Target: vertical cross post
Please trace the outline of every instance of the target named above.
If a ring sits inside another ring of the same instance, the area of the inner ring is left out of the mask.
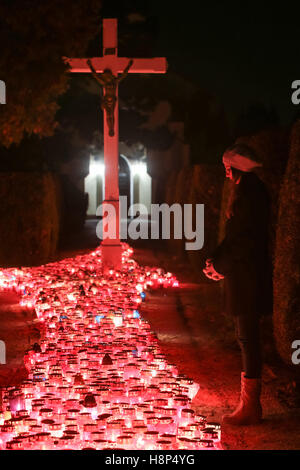
[[[108,270],[110,267],[117,269],[121,267],[121,259],[122,253],[120,240],[119,199],[119,118],[118,105],[115,105],[114,118],[115,122],[114,129],[114,136],[110,137],[107,121],[106,110],[104,110],[104,153],[105,175],[105,200],[103,204],[103,209],[105,212],[105,204],[109,204],[113,206],[115,210],[115,215],[114,220],[108,220],[109,223],[116,228],[116,235],[112,238],[108,237],[103,240],[102,245],[102,255],[104,271]],[[103,57],[110,58],[109,56],[117,57],[117,19],[103,19]],[[112,61],[111,72],[117,75],[118,71],[114,69],[113,65],[114,61]],[[118,101],[118,85],[116,85],[116,97]]]

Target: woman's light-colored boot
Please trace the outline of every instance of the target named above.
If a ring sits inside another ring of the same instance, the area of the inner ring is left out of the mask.
[[[238,406],[232,414],[223,416],[222,422],[226,424],[237,425],[245,425],[256,424],[260,423],[262,416],[262,409],[260,401],[261,387],[261,379],[251,378],[244,377],[246,373],[242,372],[241,377],[241,388],[240,401]]]

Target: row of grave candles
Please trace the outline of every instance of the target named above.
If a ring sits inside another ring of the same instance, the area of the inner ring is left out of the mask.
[[[101,274],[101,248],[89,254],[35,268],[9,269],[0,272],[0,285],[2,290],[13,289],[22,295],[21,304],[29,308],[34,307],[42,325],[42,339],[24,357],[29,377],[18,387],[7,387],[3,394],[3,409],[0,415],[0,449],[217,449],[220,441],[220,426],[216,423],[207,423],[206,418],[194,412],[190,405],[200,386],[190,379],[179,374],[175,366],[169,363],[161,352],[156,336],[152,333],[148,322],[141,318],[140,305],[145,299],[147,289],[161,287],[178,287],[178,282],[174,276],[159,269],[141,267],[131,259],[132,250],[124,243],[122,261],[122,270],[118,272],[111,271],[106,277]]]

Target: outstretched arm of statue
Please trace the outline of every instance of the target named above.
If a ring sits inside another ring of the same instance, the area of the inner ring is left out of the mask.
[[[133,60],[131,59],[128,64],[126,68],[125,68],[123,72],[117,80],[118,80],[118,82],[122,81],[127,75],[129,70],[133,64]]]
[[[90,68],[93,76],[102,87],[103,85],[104,87],[105,83],[97,73],[95,69],[92,64],[91,60],[89,58],[87,61],[87,64]]]

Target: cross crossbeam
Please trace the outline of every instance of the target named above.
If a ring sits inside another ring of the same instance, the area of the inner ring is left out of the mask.
[[[137,58],[134,62],[128,73],[150,74],[155,73],[161,74],[166,72],[167,66],[166,58],[155,58],[151,59]],[[123,57],[116,57],[112,55],[110,56],[106,56],[102,58],[90,58],[97,73],[103,73],[104,70],[108,68],[114,73],[122,73],[131,58]],[[90,68],[87,66],[86,59],[69,59],[67,60],[71,68],[71,72],[84,73],[91,73]]]

